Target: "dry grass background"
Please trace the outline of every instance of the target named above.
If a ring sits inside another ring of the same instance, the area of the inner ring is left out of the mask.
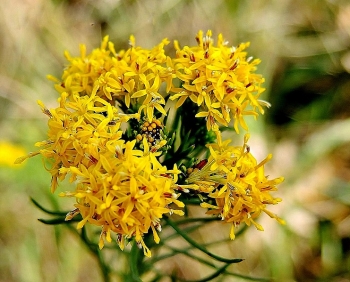
[[[258,71],[266,77],[266,99],[273,102],[272,113],[252,127],[251,148],[260,160],[269,152],[273,152],[275,159],[266,167],[271,177],[286,176],[286,182],[280,186],[279,194],[284,201],[273,209],[287,221],[285,228],[265,217],[260,219],[266,231],[259,232],[252,228],[237,240],[216,245],[213,250],[223,256],[242,257],[246,260],[229,269],[234,272],[257,277],[273,277],[275,281],[350,281],[350,78],[350,2],[337,0],[261,0],[257,1],[221,0],[147,0],[143,1],[91,0],[1,0],[0,8],[0,141],[7,141],[22,147],[27,151],[33,150],[33,143],[46,137],[46,120],[36,103],[39,98],[49,106],[54,105],[57,95],[45,74],[59,76],[65,64],[63,53],[66,49],[78,56],[78,45],[84,42],[89,50],[98,46],[103,36],[109,34],[118,49],[127,47],[129,35],[134,34],[138,45],[150,48],[166,37],[179,40],[182,45],[195,44],[194,37],[198,30],[212,29],[214,35],[222,32],[232,45],[250,40],[249,54],[263,59]],[[45,206],[65,210],[73,204],[49,193],[49,176],[42,168],[41,160],[36,158],[19,167],[0,165],[0,281],[103,281],[96,260],[68,229],[43,225],[35,219],[45,216],[30,203],[30,196]],[[180,255],[158,266],[170,273],[174,268],[186,279],[198,279],[209,273],[199,265]],[[227,229],[213,224],[197,232],[198,240],[206,242],[228,238]],[[118,260],[114,257],[110,263],[118,265]],[[234,281],[246,281],[238,278]]]

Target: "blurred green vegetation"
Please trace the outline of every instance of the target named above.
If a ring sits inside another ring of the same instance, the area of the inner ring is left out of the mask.
[[[89,51],[99,45],[103,36],[109,34],[117,49],[126,48],[130,34],[134,34],[138,45],[150,48],[166,36],[171,40],[178,39],[182,45],[195,44],[194,37],[198,30],[212,29],[214,37],[220,32],[233,45],[250,40],[249,54],[262,60],[258,71],[266,78],[264,98],[272,103],[272,107],[254,128],[250,144],[258,159],[271,151],[274,156],[266,171],[273,177],[284,175],[287,180],[280,187],[279,195],[284,201],[273,210],[287,221],[287,226],[280,226],[275,222],[266,218],[261,219],[265,232],[259,232],[252,227],[241,237],[232,242],[227,242],[227,232],[217,225],[205,227],[195,234],[205,243],[222,239],[224,243],[213,245],[212,249],[226,257],[242,257],[246,260],[230,267],[229,271],[255,277],[270,277],[275,281],[350,281],[350,5],[349,1],[333,0],[271,0],[252,1],[234,0],[205,1],[201,0],[164,0],[160,1],[112,0],[93,1],[89,0],[38,0],[2,0],[0,6],[0,84],[0,140],[25,148],[27,152],[35,150],[33,143],[46,139],[46,119],[35,102],[42,99],[48,107],[54,106],[57,96],[51,82],[45,78],[48,73],[59,77],[65,65],[63,54],[64,49],[77,56],[79,43],[85,43]],[[66,227],[45,225],[36,220],[46,216],[30,202],[30,196],[44,206],[54,210],[69,210],[73,203],[49,192],[50,179],[39,157],[28,160],[24,165],[16,167],[0,164],[0,281],[103,281],[96,258],[78,239],[74,231]],[[164,261],[164,265],[156,265],[170,274],[175,270],[188,280],[206,277],[207,271],[184,256],[177,255]],[[117,258],[110,254],[112,264],[118,264]]]

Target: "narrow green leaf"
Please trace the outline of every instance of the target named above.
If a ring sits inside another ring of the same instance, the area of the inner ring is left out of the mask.
[[[48,214],[54,215],[58,215],[60,216],[64,215],[64,216],[69,212],[61,212],[55,211],[51,211],[45,208],[41,205],[35,200],[32,198],[30,198],[34,205],[44,212]]]
[[[61,217],[63,218],[56,218],[48,220],[46,219],[40,219],[40,218],[37,220],[45,224],[50,225],[64,224],[68,224],[70,222],[65,221],[65,218]]]

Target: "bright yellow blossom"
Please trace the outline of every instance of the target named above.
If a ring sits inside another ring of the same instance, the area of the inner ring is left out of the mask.
[[[208,144],[210,151],[210,156],[206,165],[200,170],[198,170],[189,175],[187,182],[199,185],[197,190],[208,193],[208,201],[201,204],[202,207],[211,209],[206,214],[213,214],[218,216],[225,222],[232,224],[230,235],[231,240],[235,238],[234,228],[241,223],[249,225],[253,224],[259,231],[264,229],[254,220],[263,212],[283,223],[283,221],[274,214],[267,210],[267,205],[273,205],[279,203],[282,199],[273,197],[270,193],[277,190],[276,186],[283,181],[282,177],[270,180],[264,173],[264,165],[272,156],[268,155],[266,159],[259,163],[250,152],[250,147],[246,144],[250,136],[245,136],[245,141],[243,146],[234,147],[229,145],[230,139],[222,142],[220,132],[216,131],[218,143],[214,144]],[[214,200],[213,204],[210,199]]]
[[[164,214],[174,214],[183,215],[182,211],[174,209],[169,205],[173,203],[180,207],[185,205],[177,199],[176,187],[177,174],[181,172],[175,166],[173,170],[169,170],[160,164],[154,155],[146,149],[147,154],[134,148],[135,141],[126,143],[122,154],[117,159],[111,151],[100,155],[94,167],[87,167],[83,164],[60,169],[60,173],[71,173],[71,181],[78,182],[76,192],[68,192],[59,194],[62,196],[77,197],[77,202],[76,206],[83,218],[77,228],[82,228],[88,222],[102,227],[99,245],[101,249],[104,244],[104,239],[111,241],[110,232],[118,234],[118,244],[123,250],[124,244],[123,238],[130,238],[135,237],[136,242],[143,247],[146,257],[152,254],[143,241],[143,235],[152,230],[155,243],[159,242],[157,231],[161,230],[160,220]],[[147,142],[143,143],[147,148]]]
[[[68,52],[64,53],[69,64],[63,73],[62,78],[58,79],[51,76],[47,77],[57,83],[55,86],[59,93],[67,93],[69,98],[76,96],[89,96],[96,92],[96,95],[109,102],[113,105],[115,101],[120,102],[128,108],[134,105],[143,105],[139,109],[139,114],[143,110],[145,115],[150,122],[154,114],[154,108],[164,115],[167,115],[163,107],[165,103],[164,97],[168,95],[159,93],[161,86],[165,81],[168,93],[172,85],[172,80],[174,76],[171,59],[165,55],[164,48],[169,42],[166,38],[159,44],[150,50],[135,46],[135,37],[130,37],[130,46],[127,50],[116,53],[113,43],[109,41],[107,35],[103,40],[100,48],[93,50],[91,54],[86,54],[86,49],[85,45],[80,45],[80,57],[72,57]]]
[[[65,174],[60,172],[60,168],[64,167],[77,166],[81,164],[87,167],[92,166],[99,160],[99,155],[105,151],[115,151],[115,146],[121,146],[124,142],[121,138],[122,132],[120,129],[121,122],[127,122],[130,117],[119,113],[117,109],[96,95],[84,96],[73,95],[71,100],[67,100],[68,94],[64,91],[58,100],[60,106],[55,109],[47,109],[41,101],[38,102],[45,114],[49,116],[48,125],[48,138],[44,141],[35,143],[37,147],[43,147],[36,154],[40,154],[45,157],[48,161],[49,170],[52,176],[51,190],[55,191],[59,180],[65,179]],[[33,156],[33,153],[27,156],[29,157]]]
[[[252,115],[257,116],[259,111],[262,115],[264,112],[262,105],[269,105],[265,102],[258,99],[264,90],[262,86],[264,79],[261,75],[255,74],[256,66],[260,63],[260,59],[247,58],[247,54],[244,50],[249,46],[249,43],[243,43],[236,47],[228,47],[221,33],[218,37],[217,46],[214,46],[211,31],[207,32],[205,37],[201,30],[196,37],[198,46],[194,47],[190,47],[186,46],[181,49],[177,41],[175,42],[176,56],[174,60],[174,67],[176,71],[176,76],[181,82],[181,88],[175,88],[171,90],[176,93],[169,98],[175,100],[180,98],[176,106],[181,106],[188,97],[199,106],[199,112],[195,117],[206,117],[208,130],[217,127],[216,122],[227,127],[231,120],[234,120],[234,129],[239,133],[239,124],[243,129],[248,130],[243,116]]]

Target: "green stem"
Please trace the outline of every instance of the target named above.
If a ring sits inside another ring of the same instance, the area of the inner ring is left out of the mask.
[[[140,278],[140,267],[143,258],[142,250],[139,249],[136,243],[137,242],[133,242],[131,250],[129,254],[129,259],[130,271],[128,276],[127,276],[125,281],[132,282],[142,282],[142,280]]]
[[[83,227],[80,235],[85,245],[96,257],[102,273],[104,282],[110,282],[110,270],[108,266],[106,264],[103,257],[101,252],[99,249],[98,245],[95,244],[91,242],[87,236],[86,229],[87,228]],[[74,228],[70,225],[67,225],[72,229]],[[74,229],[77,233],[76,229]]]
[[[179,228],[176,223],[165,217],[165,221],[182,237],[191,245],[198,249],[209,256],[219,261],[226,263],[238,263],[242,261],[244,260],[242,259],[231,259],[223,258],[212,253],[207,250],[206,248],[199,244],[190,237]]]

